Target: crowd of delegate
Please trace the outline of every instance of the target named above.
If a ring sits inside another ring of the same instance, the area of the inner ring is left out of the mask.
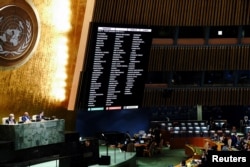
[[[222,151],[226,151],[234,149],[234,150],[249,151],[250,151],[250,131],[247,132],[244,130],[245,128],[250,126],[250,121],[248,118],[248,116],[244,116],[244,119],[240,121],[243,128],[239,131],[243,132],[242,135],[238,134],[236,127],[233,126],[231,129],[231,133],[225,133],[219,134],[215,132],[211,138],[214,141],[218,141],[223,143]],[[227,121],[223,124],[222,129],[230,129],[230,127],[228,127],[228,125]],[[214,124],[215,123],[212,123],[210,129],[215,130],[217,130]]]

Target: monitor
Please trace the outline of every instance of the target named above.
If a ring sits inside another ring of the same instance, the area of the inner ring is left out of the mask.
[[[152,39],[152,29],[146,26],[124,25],[102,24],[96,23],[92,23],[89,38],[89,42],[86,54],[87,61],[82,73],[81,80],[80,95],[78,100],[79,104],[78,105],[79,107],[88,111],[98,111],[103,110],[107,111],[111,110],[136,109],[141,106],[144,91],[144,87],[146,79],[148,60]]]

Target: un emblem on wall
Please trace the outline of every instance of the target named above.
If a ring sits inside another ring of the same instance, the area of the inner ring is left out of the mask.
[[[32,5],[24,0],[19,0],[17,1],[13,0],[8,2],[0,2],[0,69],[10,69],[18,67],[22,65],[28,61],[32,55],[33,51],[37,45],[39,38],[39,25],[38,18],[37,14]]]

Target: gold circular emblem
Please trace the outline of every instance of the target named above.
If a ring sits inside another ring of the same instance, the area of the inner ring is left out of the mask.
[[[12,0],[5,2],[0,2],[0,69],[6,69],[15,68],[25,63],[29,60],[32,55],[32,53],[38,42],[39,38],[39,25],[37,13],[34,9],[31,4],[24,0]]]

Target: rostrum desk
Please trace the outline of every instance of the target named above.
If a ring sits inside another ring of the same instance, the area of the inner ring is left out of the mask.
[[[51,120],[38,122],[34,122],[22,124],[10,125],[0,125],[0,141],[10,141],[14,142],[14,146],[15,150],[25,149],[28,148],[46,145],[60,143],[64,142],[65,138],[64,132],[65,126],[65,120],[63,119],[60,119],[56,120]]]
[[[24,124],[10,125],[0,125],[0,166],[8,167],[19,166],[27,166],[53,160],[59,160],[59,167],[77,166],[84,166],[86,164],[92,164],[99,161],[99,149],[98,140],[93,140],[89,139],[93,145],[91,145],[91,149],[87,150],[81,142],[80,144],[78,135],[74,135],[74,137],[69,139],[64,135],[69,136],[65,132],[65,120],[61,119],[56,120],[52,120],[37,122],[33,122]],[[82,155],[89,154],[89,150],[94,156],[86,158]]]

